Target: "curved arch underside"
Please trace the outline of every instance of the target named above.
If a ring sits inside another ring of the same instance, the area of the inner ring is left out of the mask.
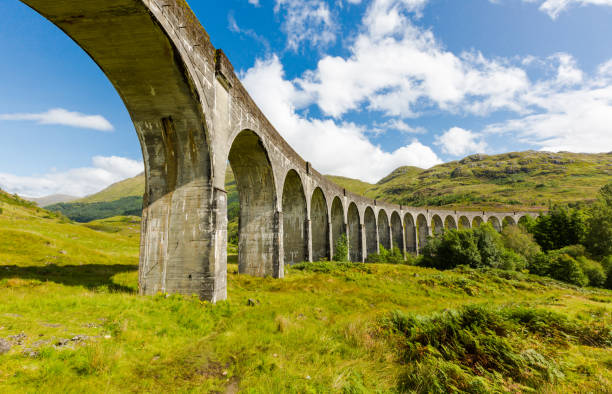
[[[417,225],[418,243],[418,247],[419,253],[427,242],[427,238],[430,234],[430,230],[427,221],[426,217],[420,213],[417,218]]]

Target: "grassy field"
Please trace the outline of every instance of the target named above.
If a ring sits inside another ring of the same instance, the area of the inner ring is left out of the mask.
[[[214,305],[189,297],[170,296],[143,297],[137,296],[138,218],[112,218],[83,225],[68,223],[65,219],[0,195],[0,340],[12,348],[0,357],[0,391],[5,392],[309,392],[396,392],[406,389],[444,391],[452,387],[472,392],[521,391],[531,386],[545,392],[606,392],[612,381],[612,355],[610,348],[612,293],[604,290],[580,289],[547,279],[516,273],[464,270],[444,272],[407,266],[316,264],[288,269],[285,280],[254,278],[237,274],[237,265],[229,264],[228,301]],[[528,311],[529,316],[552,312],[565,323],[549,318],[516,321],[517,311]],[[483,327],[464,319],[475,314],[467,306],[476,305]],[[508,355],[493,365],[490,348]]]

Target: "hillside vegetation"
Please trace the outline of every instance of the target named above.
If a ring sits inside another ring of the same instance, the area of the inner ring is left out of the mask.
[[[542,209],[547,207],[549,203],[570,203],[595,200],[598,190],[612,179],[612,153],[604,154],[580,154],[563,152],[557,153],[526,151],[489,156],[485,155],[472,155],[461,160],[446,163],[424,170],[413,167],[400,167],[366,191],[365,196],[413,206],[443,206],[448,208],[495,209],[503,210]]]
[[[62,217],[0,192],[0,391],[5,392],[273,392],[334,392],[355,393],[412,391],[421,392],[513,392],[535,390],[542,392],[606,392],[612,384],[611,328],[612,292],[603,289],[583,288],[518,272],[460,267],[447,271],[402,265],[335,263],[301,264],[288,269],[285,280],[238,275],[236,264],[228,267],[228,301],[214,305],[189,297],[172,296],[138,297],[138,218],[111,218],[86,224],[72,224]]]
[[[491,156],[475,155],[460,160],[439,165],[426,170],[415,167],[400,167],[374,185],[356,179],[327,175],[329,179],[352,192],[372,198],[412,206],[434,206],[480,210],[545,210],[550,203],[572,203],[595,200],[598,190],[612,178],[612,154],[593,154],[557,153],[526,151]],[[134,208],[141,204],[145,186],[144,174],[119,182],[98,193],[74,202],[51,205],[48,209],[61,212],[72,219],[80,222],[120,215],[140,215]],[[230,168],[226,175],[226,188],[228,192],[230,229],[236,227],[239,208],[236,184]]]

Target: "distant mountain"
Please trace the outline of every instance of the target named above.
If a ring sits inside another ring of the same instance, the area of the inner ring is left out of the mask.
[[[363,192],[365,196],[411,206],[443,206],[447,208],[497,209],[501,210],[538,209],[546,208],[549,203],[573,203],[594,200],[600,188],[612,179],[612,153],[594,154],[586,154],[563,152],[555,153],[535,151],[527,151],[492,155],[471,155],[461,160],[445,163],[425,170],[414,167],[400,167],[374,185]]]
[[[29,201],[36,203],[39,207],[43,207],[54,204],[59,203],[66,203],[74,201],[78,199],[78,197],[68,195],[60,194],[55,194],[47,196],[41,198],[23,197],[23,198]]]

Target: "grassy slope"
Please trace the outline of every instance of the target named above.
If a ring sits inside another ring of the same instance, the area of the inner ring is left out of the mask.
[[[113,218],[86,225],[69,224],[43,210],[14,203],[0,195],[0,293],[0,339],[24,333],[24,339],[12,338],[13,350],[0,357],[0,391],[101,392],[147,391],[170,392],[249,389],[253,392],[307,392],[392,390],[405,367],[393,346],[380,333],[376,322],[389,311],[399,310],[424,314],[473,303],[504,304],[511,302],[555,310],[589,324],[611,324],[612,293],[602,290],[580,290],[546,279],[520,275],[506,279],[494,273],[470,271],[447,272],[404,266],[376,265],[332,273],[301,272],[290,268],[284,281],[236,275],[236,265],[230,265],[228,279],[229,300],[213,306],[188,297],[137,297],[138,232],[135,218]],[[564,376],[548,392],[604,391],[612,381],[612,357],[608,349],[572,344],[566,346],[553,343],[544,346],[563,368]],[[546,343],[544,338],[529,337],[526,346]],[[248,299],[256,301],[254,306],[247,306]]]
[[[372,198],[381,199],[406,205],[423,206],[468,207],[472,209],[496,209],[511,210],[528,209],[539,210],[547,207],[548,203],[564,203],[595,199],[598,190],[612,177],[612,154],[592,154],[554,153],[527,151],[488,156],[473,155],[461,160],[447,163],[425,170],[415,167],[400,167],[374,185],[354,179],[336,176],[327,176],[333,181],[350,191]],[[144,175],[138,176],[115,184],[101,192],[78,201],[83,202],[111,201],[128,196],[142,196],[144,188]],[[236,187],[231,170],[228,170],[226,182],[230,203],[238,199]]]

